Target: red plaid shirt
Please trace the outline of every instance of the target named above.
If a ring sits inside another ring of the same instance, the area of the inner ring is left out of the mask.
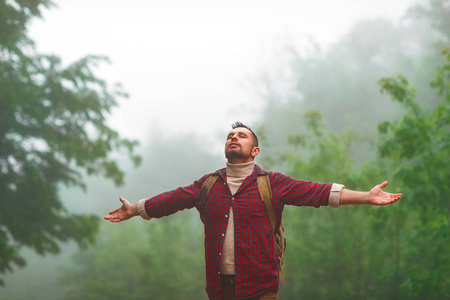
[[[269,174],[272,191],[272,201],[278,227],[280,223],[284,205],[309,206],[320,207],[328,204],[331,184],[322,184],[296,180],[280,173],[268,172],[264,171],[256,164],[253,173],[245,179],[236,193],[232,196],[227,183],[226,168],[216,171],[220,176],[212,188],[205,206],[204,226],[205,236],[206,290],[210,299],[220,299],[220,263],[230,207],[233,207],[235,227],[235,255],[236,289],[237,299],[253,297],[260,295],[277,287],[279,283],[279,273],[275,248],[274,236],[264,203],[261,199],[257,185],[256,178],[257,174]],[[149,217],[156,218],[167,216],[181,210],[198,207],[198,199],[202,183],[212,174],[208,174],[196,181],[191,185],[166,192],[145,201],[145,210]]]

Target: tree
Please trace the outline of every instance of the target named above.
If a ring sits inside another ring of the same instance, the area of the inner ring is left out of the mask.
[[[436,29],[440,36],[440,41],[438,42],[438,46],[445,46],[448,42],[450,38],[450,2],[447,0],[427,0],[421,5],[417,5],[410,10],[411,15],[423,18],[428,19],[432,26],[432,27]]]
[[[356,168],[350,151],[352,143],[358,142],[359,138],[350,130],[338,135],[325,130],[319,112],[313,110],[303,115],[306,132],[290,136],[288,141],[293,147],[284,151],[280,158],[286,167],[289,175],[308,180],[327,182],[335,181],[344,183],[350,189],[368,189],[372,183],[388,178],[397,190],[404,193],[403,199],[397,204],[387,207],[345,207],[334,210],[328,209],[320,210],[285,207],[283,217],[289,246],[285,257],[286,285],[281,288],[281,295],[290,298],[335,299],[447,299],[450,295],[450,273],[448,252],[450,245],[447,235],[450,229],[450,206],[446,200],[449,193],[450,167],[450,48],[444,51],[447,63],[440,67],[437,77],[431,84],[441,100],[433,110],[427,110],[416,101],[416,90],[410,87],[404,76],[384,78],[379,81],[382,93],[387,93],[404,108],[404,115],[394,120],[380,123],[378,128],[380,137],[377,143],[380,155],[360,168]],[[328,282],[324,286],[319,282]]]
[[[398,256],[392,254],[400,252],[399,233],[404,232],[401,215],[404,208],[397,205],[389,207],[352,206],[336,209],[324,208],[318,209],[303,207],[285,207],[283,217],[288,246],[285,258],[285,271],[286,285],[281,287],[281,296],[291,299],[368,299],[377,295],[374,299],[395,299],[392,280],[399,278]],[[319,111],[311,111],[303,115],[302,119],[307,132],[289,136],[288,143],[293,147],[283,152],[281,159],[286,166],[287,174],[295,178],[320,182],[335,182],[344,183],[348,189],[369,190],[375,182],[380,182],[387,178],[385,164],[369,161],[362,167],[358,167],[353,158],[352,145],[360,144],[363,139],[353,130],[349,130],[339,135],[326,130]],[[320,282],[328,283],[323,286]]]
[[[116,184],[122,184],[124,175],[115,161],[107,155],[112,152],[126,149],[130,157],[137,166],[141,159],[132,152],[138,142],[121,138],[117,132],[107,126],[105,117],[117,103],[117,98],[123,98],[127,96],[118,85],[112,89],[103,80],[96,78],[92,70],[98,62],[107,61],[104,57],[88,56],[66,67],[62,66],[61,60],[53,55],[46,56],[35,53],[32,41],[27,38],[26,27],[31,17],[40,17],[42,8],[52,6],[51,1],[46,0],[30,1],[1,1],[0,7],[0,196],[0,274],[12,270],[13,265],[24,266],[26,261],[20,256],[20,247],[29,247],[41,255],[59,252],[58,242],[76,241],[81,248],[93,243],[98,224],[97,216],[89,215],[74,215],[65,209],[58,196],[58,184],[84,187],[81,173],[98,174],[113,179]]]
[[[297,129],[306,130],[300,119],[303,114],[311,110],[319,110],[325,123],[334,133],[340,133],[351,127],[365,137],[375,138],[377,134],[376,128],[379,123],[387,119],[394,119],[400,115],[401,106],[380,94],[376,82],[383,77],[405,74],[417,89],[419,103],[429,108],[435,107],[440,100],[429,86],[429,79],[438,66],[442,64],[442,58],[439,54],[443,43],[448,44],[449,35],[442,31],[444,26],[433,26],[433,24],[447,24],[450,5],[444,5],[445,1],[424,0],[400,24],[381,19],[361,20],[345,35],[326,50],[316,46],[309,51],[292,47],[278,56],[276,61],[285,64],[279,67],[283,72],[264,74],[264,83],[257,89],[262,92],[267,103],[261,122],[264,126],[270,145],[265,144],[265,151],[260,154],[265,157],[272,157],[282,150],[284,144],[289,134],[297,134]],[[362,162],[377,155],[367,142],[354,156],[357,162]],[[360,112],[370,112],[369,116]],[[421,10],[422,6],[431,8]]]
[[[450,297],[450,263],[448,253],[450,246],[448,235],[450,228],[450,206],[447,200],[450,192],[450,121],[450,49],[446,48],[443,52],[446,62],[439,70],[436,80],[432,81],[431,86],[437,89],[441,102],[431,112],[424,109],[415,101],[415,90],[410,87],[406,78],[402,76],[381,79],[380,84],[383,92],[390,94],[393,100],[402,104],[406,110],[405,115],[398,121],[381,123],[379,129],[381,137],[380,144],[380,156],[390,159],[395,171],[394,175],[397,181],[401,183],[404,193],[409,196],[405,199],[410,210],[415,212],[414,226],[409,234],[409,246],[406,253],[406,260],[412,262],[404,265],[405,279],[401,287],[408,299],[445,299]]]

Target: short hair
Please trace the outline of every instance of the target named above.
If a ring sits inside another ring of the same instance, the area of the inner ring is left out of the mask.
[[[240,127],[248,129],[252,134],[253,138],[253,145],[254,147],[258,147],[259,145],[258,138],[254,132],[250,127],[250,126],[241,122],[237,121],[231,125],[232,129],[238,128]]]

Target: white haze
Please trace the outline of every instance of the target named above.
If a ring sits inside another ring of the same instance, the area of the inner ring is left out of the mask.
[[[232,0],[222,1],[200,0],[193,1],[171,0],[94,0],[62,1],[55,0],[57,7],[44,11],[44,20],[34,20],[29,29],[29,34],[35,42],[40,53],[55,54],[61,57],[66,65],[88,54],[109,56],[112,65],[100,65],[97,74],[111,84],[119,82],[130,95],[129,99],[120,101],[120,107],[114,110],[110,120],[111,126],[119,131],[124,137],[137,139],[145,143],[151,136],[196,133],[211,145],[222,145],[215,138],[221,138],[232,122],[239,120],[250,123],[258,119],[263,104],[254,85],[250,84],[249,78],[257,77],[259,71],[267,67],[282,62],[277,56],[286,44],[296,44],[299,48],[308,46],[312,40],[325,47],[336,41],[351,28],[356,21],[366,18],[386,18],[399,21],[414,1],[410,0],[370,0],[365,1],[349,0],[338,1],[320,0],[287,1],[273,0]]]

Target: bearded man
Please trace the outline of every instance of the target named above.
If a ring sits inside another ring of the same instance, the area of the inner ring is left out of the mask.
[[[146,220],[168,216],[181,210],[202,207],[205,241],[206,291],[210,299],[257,299],[261,300],[278,299],[278,288],[280,280],[280,273],[275,243],[275,235],[257,185],[257,177],[263,175],[268,176],[271,190],[271,199],[277,229],[281,223],[284,205],[307,206],[335,206],[354,204],[389,205],[400,199],[402,194],[387,193],[382,190],[387,184],[387,180],[367,192],[348,190],[342,185],[334,183],[320,183],[298,180],[277,172],[266,172],[253,162],[260,151],[257,137],[250,127],[240,122],[235,122],[227,136],[225,147],[226,167],[206,175],[187,186],[178,188],[132,204],[120,196],[121,207],[109,213],[104,219],[114,222],[120,222],[139,215]],[[217,177],[209,192],[206,203],[201,206],[199,202],[199,195],[205,181],[212,175]]]

